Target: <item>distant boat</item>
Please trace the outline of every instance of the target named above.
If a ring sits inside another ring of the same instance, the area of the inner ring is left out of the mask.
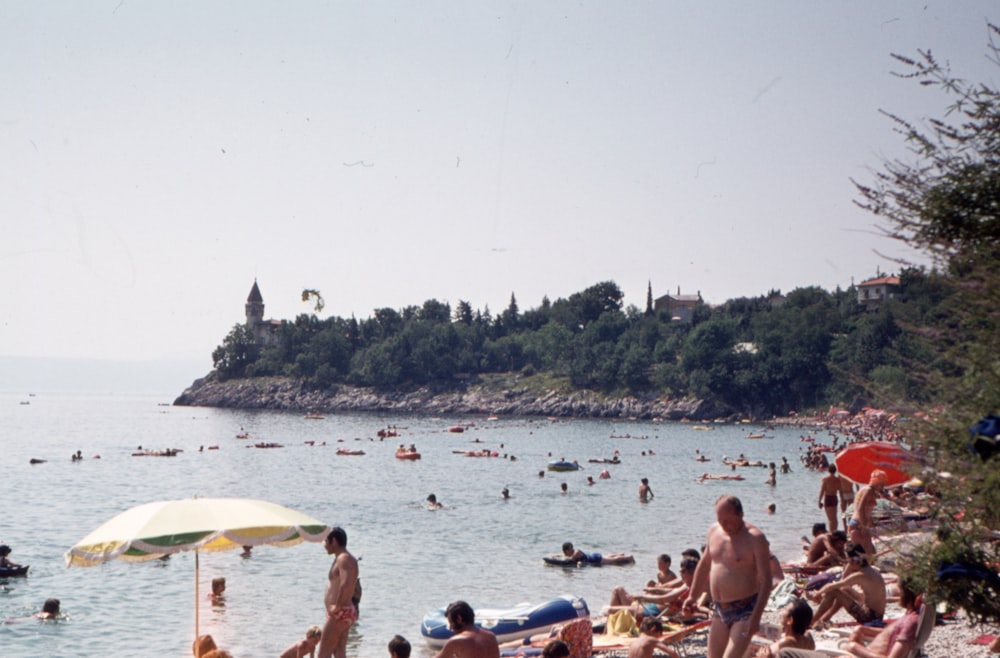
[[[325,415],[318,413],[308,413],[304,416],[307,420],[308,419],[318,420],[325,419]]]
[[[710,431],[714,429],[712,426],[704,425],[695,425],[691,428],[695,430]]]
[[[21,577],[26,576],[30,565],[19,565],[17,566],[6,566],[0,567],[0,579],[12,577]]]
[[[763,433],[751,433],[746,436],[747,439],[762,439],[766,438],[765,434]]]

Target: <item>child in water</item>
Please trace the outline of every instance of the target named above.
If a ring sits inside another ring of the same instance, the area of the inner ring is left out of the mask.
[[[321,628],[314,625],[307,629],[305,638],[289,646],[280,656],[280,658],[305,658],[306,656],[313,657],[315,649],[321,638]]]
[[[223,602],[225,598],[224,594],[226,587],[226,582],[224,577],[217,577],[212,580],[212,591],[209,595],[209,598],[214,602]]]
[[[411,646],[409,642],[403,637],[397,634],[389,641],[388,648],[390,658],[410,658]]]

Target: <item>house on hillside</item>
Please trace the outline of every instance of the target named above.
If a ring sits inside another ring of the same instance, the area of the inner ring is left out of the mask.
[[[879,276],[865,281],[857,285],[858,303],[868,311],[876,311],[884,301],[896,298],[900,292],[900,280],[898,276]]]
[[[692,321],[693,311],[695,307],[704,302],[699,291],[695,294],[681,294],[679,286],[676,294],[668,294],[660,297],[655,300],[653,306],[654,312],[658,315],[662,312],[669,313],[671,320],[679,322],[689,323]]]
[[[246,326],[254,337],[256,343],[261,346],[269,346],[277,344],[282,321],[272,319],[264,320],[264,303],[256,279],[245,303]]]

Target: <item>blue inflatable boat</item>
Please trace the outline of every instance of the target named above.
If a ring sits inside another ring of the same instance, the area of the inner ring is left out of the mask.
[[[573,462],[558,460],[560,461],[549,461],[546,468],[550,471],[575,471],[580,469],[580,464]]]
[[[475,609],[476,625],[495,634],[499,643],[525,638],[534,634],[550,631],[553,626],[565,623],[579,617],[588,617],[590,613],[587,604],[582,598],[567,595],[563,595],[538,604],[523,603],[507,609]],[[432,647],[439,648],[454,634],[448,626],[444,607],[426,614],[421,625],[421,634]]]

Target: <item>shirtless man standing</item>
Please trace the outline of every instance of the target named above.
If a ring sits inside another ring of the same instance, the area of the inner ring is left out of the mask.
[[[329,581],[324,597],[326,616],[317,653],[319,658],[345,658],[348,630],[358,618],[357,608],[352,600],[358,580],[358,566],[356,558],[346,550],[347,538],[346,532],[341,527],[334,527],[328,535],[324,545],[327,553],[336,556],[329,572]]]
[[[770,551],[766,536],[757,528],[744,522],[742,504],[736,496],[721,496],[715,506],[717,522],[710,527],[707,536],[705,552],[696,569],[690,593],[684,604],[685,611],[694,609],[698,598],[707,588],[711,596],[714,612],[708,639],[707,658],[742,658],[759,628],[760,619],[768,600],[772,585],[769,566]]]
[[[887,480],[886,473],[879,469],[874,469],[871,474],[869,485],[864,487],[858,492],[854,506],[853,516],[848,525],[849,538],[863,547],[869,559],[873,560],[876,554],[872,536],[872,530],[874,526],[873,510]]]
[[[448,606],[445,613],[450,628],[455,634],[447,640],[441,650],[434,658],[499,658],[499,648],[495,635],[491,632],[480,628],[475,625],[474,611],[469,604],[463,601],[456,601]]]
[[[836,466],[831,464],[828,468],[828,474],[822,478],[818,501],[819,507],[825,511],[830,532],[835,532],[838,528],[838,497],[840,490],[840,479],[837,474],[837,470]]]

